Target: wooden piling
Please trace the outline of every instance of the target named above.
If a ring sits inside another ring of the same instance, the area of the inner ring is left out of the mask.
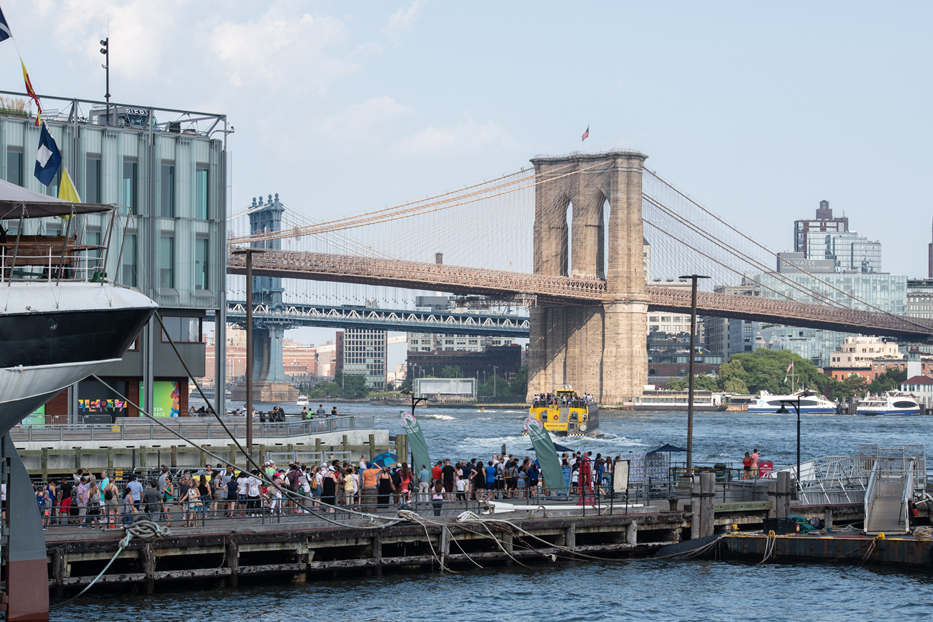
[[[230,539],[225,543],[226,562],[230,572],[229,576],[227,577],[228,587],[234,588],[238,588],[239,566],[239,552],[237,540]]]
[[[700,510],[700,537],[712,536],[714,532],[714,506],[715,484],[715,473],[700,473],[700,498],[699,502]]]
[[[372,557],[374,561],[373,572],[373,576],[381,576],[382,572],[382,543],[380,535],[374,535],[372,539]]]
[[[699,482],[694,481],[691,485],[691,539],[696,539],[701,537],[701,522],[700,518],[701,512],[701,491]]]
[[[777,485],[777,501],[776,518],[786,518],[789,514],[791,492],[790,473],[785,471],[778,472]]]
[[[154,593],[156,560],[152,542],[146,542],[143,547],[139,550],[139,557],[143,572],[145,576],[145,593],[150,595]]]

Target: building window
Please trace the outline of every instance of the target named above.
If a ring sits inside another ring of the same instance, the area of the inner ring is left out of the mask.
[[[17,147],[9,147],[7,153],[7,181],[14,184],[22,186],[24,177],[23,166],[24,159],[23,150]]]
[[[174,289],[175,285],[174,278],[174,254],[175,248],[173,236],[163,234],[160,239],[159,280],[159,285],[160,289]]]
[[[195,286],[196,290],[210,290],[209,283],[209,240],[205,238],[198,238],[195,242],[196,249],[195,272]]]
[[[195,317],[184,317],[162,316],[163,325],[162,342],[168,342],[170,336],[171,340],[177,343],[199,343],[202,341],[201,336],[201,318]]]
[[[85,183],[85,191],[84,200],[89,203],[102,203],[101,186],[101,158],[99,154],[88,154],[86,160]]]
[[[160,216],[166,218],[173,218],[175,215],[175,167],[173,162],[163,162],[161,166],[160,205]]]
[[[137,237],[135,233],[127,233],[125,237],[125,241],[123,245],[121,263],[121,283],[129,287],[137,287],[136,263],[137,251]]]
[[[123,166],[122,189],[122,205],[131,209],[132,213],[137,213],[138,205],[138,164],[135,159],[125,159]]]
[[[209,171],[206,165],[198,164],[196,171],[196,218],[200,220],[207,220],[209,215],[208,212],[209,190]]]

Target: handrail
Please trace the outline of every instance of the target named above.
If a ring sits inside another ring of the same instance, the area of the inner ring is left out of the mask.
[[[864,512],[864,523],[866,530],[870,521],[871,510],[875,501],[880,478],[880,461],[875,461],[865,495],[863,510]]]
[[[910,463],[910,468],[907,468],[906,479],[902,496],[899,520],[899,524],[904,524],[905,530],[909,531],[910,527],[909,520],[909,502],[913,493],[913,471],[915,461],[911,460]]]
[[[135,440],[140,441],[177,439],[176,435],[156,424],[132,421],[113,424],[22,425],[15,426],[10,432],[14,442],[93,441]],[[254,437],[258,439],[309,436],[347,430],[366,429],[375,429],[374,417],[341,416],[292,422],[258,423],[253,425]],[[229,439],[229,434],[214,420],[189,420],[182,423],[176,419],[163,422],[188,439]],[[227,427],[236,438],[246,438],[246,423],[227,423]]]

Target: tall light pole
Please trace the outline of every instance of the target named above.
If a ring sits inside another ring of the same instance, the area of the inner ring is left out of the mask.
[[[691,326],[690,337],[690,349],[688,391],[687,469],[687,474],[692,480],[692,459],[693,431],[694,387],[695,383],[694,372],[697,313],[697,301],[698,279],[711,277],[693,274],[688,276],[680,276],[679,279],[690,279],[692,284]]]
[[[101,46],[100,53],[105,55],[105,64],[101,66],[105,69],[106,81],[106,88],[105,99],[107,103],[107,125],[110,125],[110,121],[109,117],[110,113],[109,103],[111,95],[109,89],[109,36],[100,42]]]
[[[797,426],[796,431],[797,435],[796,460],[797,464],[796,477],[798,491],[802,490],[801,475],[801,420],[800,416],[801,412],[801,397],[807,397],[812,394],[806,390],[798,394],[796,400],[781,400],[781,406],[776,412],[776,414],[790,414],[785,405],[789,403],[795,408],[797,419]]]
[[[252,260],[253,253],[264,252],[264,249],[252,248],[236,248],[231,254],[245,254],[246,274],[246,451],[251,456],[253,445],[252,415],[253,393],[253,353],[252,349],[253,307]]]

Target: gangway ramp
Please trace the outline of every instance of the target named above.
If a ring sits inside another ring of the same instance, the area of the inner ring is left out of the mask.
[[[874,464],[865,499],[865,514],[864,531],[867,535],[906,533],[910,532],[909,519],[907,509],[914,487],[913,478],[915,466],[914,461],[879,458]]]

